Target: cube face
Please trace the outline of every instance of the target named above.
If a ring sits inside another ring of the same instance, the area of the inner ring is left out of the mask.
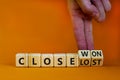
[[[65,54],[67,55],[67,67],[78,67],[78,54],[74,53],[69,53]]]
[[[91,62],[91,66],[103,66],[103,58],[92,58]]]
[[[41,66],[44,67],[53,67],[53,54],[41,54]]]
[[[54,67],[66,67],[66,54],[60,53],[56,53],[58,54],[54,54]]]
[[[81,58],[79,62],[80,62],[80,66],[90,66],[91,62],[91,58]]]
[[[40,67],[40,64],[41,60],[40,62],[41,56],[41,54],[37,53],[33,53],[29,54],[29,67]]]
[[[91,62],[91,55],[90,50],[80,50],[78,51],[79,59],[80,66],[90,66]]]
[[[28,54],[24,53],[20,53],[16,54],[16,67],[28,67]]]
[[[78,53],[79,57],[82,58],[91,58],[91,55],[90,50],[79,50]]]
[[[103,54],[102,50],[91,50],[91,55],[92,59],[91,62],[91,66],[102,66],[103,64]]]

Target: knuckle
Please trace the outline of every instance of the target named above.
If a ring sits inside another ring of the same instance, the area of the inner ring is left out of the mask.
[[[91,6],[86,5],[83,10],[84,12],[84,13],[88,14],[92,14],[93,13],[92,9],[93,10],[91,7]]]

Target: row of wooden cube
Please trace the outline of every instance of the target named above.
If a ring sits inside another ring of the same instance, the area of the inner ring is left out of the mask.
[[[37,53],[20,53],[16,54],[16,66],[19,67],[71,67],[86,66],[102,66],[103,64],[103,55],[102,50],[79,50],[78,53],[53,53],[55,54],[49,53],[44,53],[46,54],[42,53],[43,54]]]

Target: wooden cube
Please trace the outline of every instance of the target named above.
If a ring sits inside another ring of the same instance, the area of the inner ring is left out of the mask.
[[[66,65],[66,55],[62,53],[56,53],[58,54],[54,54],[54,67],[65,67]]]
[[[46,53],[48,54],[41,54],[41,62],[42,60],[41,65],[43,67],[53,67],[53,54]]]
[[[69,53],[65,54],[67,55],[67,67],[78,67],[78,54],[76,53]]]
[[[91,57],[90,50],[80,50],[78,51],[79,59],[80,66],[90,66],[91,61]]]
[[[102,66],[103,64],[103,54],[102,50],[91,50],[91,58],[92,56],[91,66]]]
[[[20,53],[16,54],[16,67],[28,67],[28,54],[24,53]]]
[[[40,67],[40,62],[41,54],[37,53],[31,53],[33,54],[29,54],[29,67]]]

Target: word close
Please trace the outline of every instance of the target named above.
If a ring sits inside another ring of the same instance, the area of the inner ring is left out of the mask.
[[[16,54],[16,67],[71,67],[86,66],[102,66],[103,64],[103,55],[102,50],[78,50],[78,53],[53,53],[55,54],[49,53],[44,53],[46,54],[42,53],[41,54],[39,53],[20,53]]]

